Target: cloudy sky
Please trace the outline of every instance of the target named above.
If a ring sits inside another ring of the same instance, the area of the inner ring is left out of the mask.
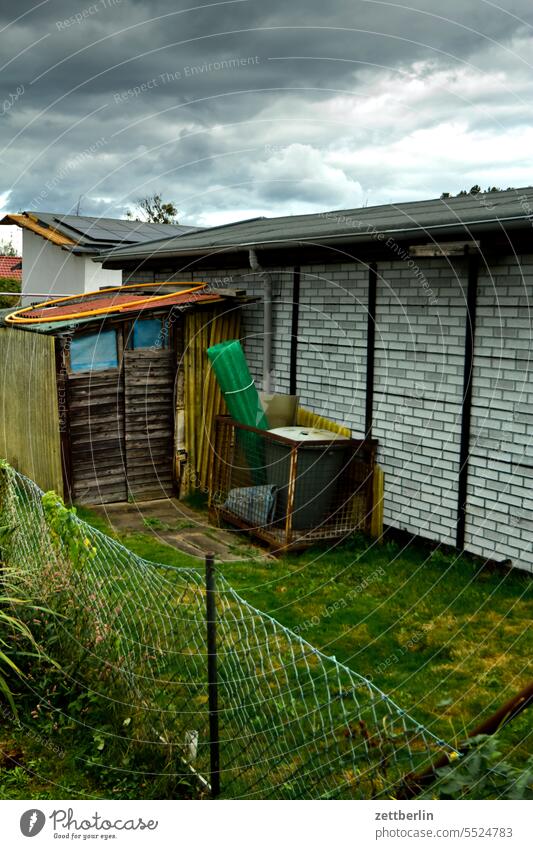
[[[211,225],[253,216],[297,213],[437,196],[444,190],[455,192],[472,185],[524,186],[533,183],[532,153],[533,149],[533,5],[530,0],[505,0],[505,8],[489,0],[390,0],[228,0],[210,3],[122,0],[98,0],[94,2],[3,0],[0,13],[2,103],[0,109],[2,183],[0,197],[3,210],[74,211],[79,201],[82,214],[122,216],[136,198],[158,190],[177,203],[182,223]]]

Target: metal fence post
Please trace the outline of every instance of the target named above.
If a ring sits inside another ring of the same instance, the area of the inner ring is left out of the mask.
[[[216,630],[216,589],[214,559],[214,554],[207,554],[205,559],[206,575],[206,612],[207,634],[207,661],[208,683],[209,731],[210,757],[210,771],[211,793],[212,798],[217,798],[220,794],[220,757],[219,734],[217,659]]]
[[[285,545],[289,545],[292,539],[293,516],[296,490],[296,486],[298,459],[298,446],[291,447],[290,456],[289,478],[287,490],[287,500],[285,528]]]

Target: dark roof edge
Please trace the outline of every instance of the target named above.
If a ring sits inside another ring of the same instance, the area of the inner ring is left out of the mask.
[[[362,233],[360,232],[329,234],[319,239],[315,238],[276,239],[265,241],[238,242],[224,245],[209,245],[181,250],[175,248],[168,250],[159,250],[151,254],[133,248],[127,255],[121,248],[107,254],[103,252],[93,257],[93,261],[102,262],[104,268],[119,267],[118,263],[139,260],[165,259],[174,256],[203,256],[237,252],[252,249],[266,250],[270,248],[277,249],[300,247],[318,247],[334,243],[344,242],[371,243],[380,235],[387,236],[396,236],[400,239],[416,237],[423,233],[428,235],[441,232],[458,233],[470,232],[473,227],[476,233],[492,232],[504,224],[519,226],[526,223],[531,227],[531,219],[524,215],[501,218],[466,221],[457,220],[453,222],[423,226],[411,226],[404,228],[393,227],[388,229],[381,229],[375,226]],[[148,242],[134,246],[138,248],[146,247]]]

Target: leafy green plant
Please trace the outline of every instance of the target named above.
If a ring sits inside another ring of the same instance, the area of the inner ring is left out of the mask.
[[[28,790],[28,786],[30,782],[30,775],[22,766],[16,766],[12,769],[2,771],[2,777],[0,781],[0,799],[4,800],[6,799],[29,798]]]
[[[22,605],[30,605],[27,600],[8,595],[0,595],[0,691],[7,699],[15,715],[18,715],[12,692],[8,682],[8,672],[23,677],[23,673],[12,657],[12,651],[14,642],[13,638],[17,636],[24,639],[29,644],[36,647],[35,641],[29,628],[22,620],[8,612],[8,609]]]
[[[533,757],[529,758],[524,768],[518,769],[503,759],[498,738],[494,736],[480,735],[468,741],[468,747],[461,759],[453,761],[450,765],[437,770],[437,780],[422,798],[455,799],[533,799]]]
[[[166,523],[155,517],[143,518],[143,522],[146,527],[156,530],[166,530],[170,527]]]
[[[75,508],[67,508],[60,497],[53,491],[48,491],[42,495],[42,503],[45,515],[51,535],[52,541],[56,548],[64,547],[65,552],[74,564],[80,567],[95,557],[97,550],[85,533],[83,526],[78,520]]]
[[[3,563],[2,552],[9,543],[10,538],[16,528],[10,524],[1,524],[0,529],[0,682],[0,691],[8,701],[16,717],[17,711],[9,681],[10,674],[20,678],[24,674],[15,660],[17,652],[29,647],[38,649],[29,627],[14,611],[25,607],[35,609],[30,600],[14,594],[11,590],[13,575]],[[5,461],[0,461],[0,510],[5,501],[7,485],[3,479],[7,474]],[[0,517],[0,521],[6,521]]]
[[[0,291],[5,292],[13,292],[13,296],[4,295],[0,295],[0,309],[17,306],[20,300],[20,280],[13,278],[6,278],[0,277]]]

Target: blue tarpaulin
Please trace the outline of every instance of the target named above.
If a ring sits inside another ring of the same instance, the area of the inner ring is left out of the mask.
[[[70,367],[73,372],[101,370],[118,367],[116,332],[112,330],[107,330],[102,332],[76,336],[71,340],[70,349]]]
[[[166,345],[166,327],[164,328],[162,319],[139,319],[134,323],[133,330],[133,349],[140,349],[151,348],[156,349],[163,349]]]

